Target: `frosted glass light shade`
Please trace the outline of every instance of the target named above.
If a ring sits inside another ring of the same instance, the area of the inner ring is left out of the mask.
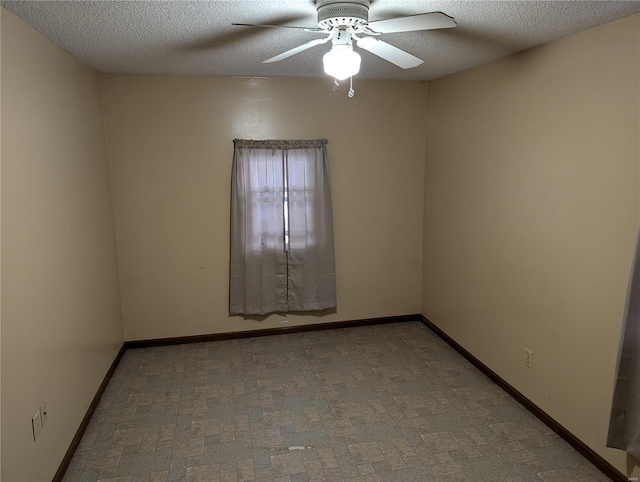
[[[323,58],[324,72],[329,75],[339,80],[343,80],[357,74],[360,68],[361,58],[359,54],[353,51],[352,45],[334,45],[330,52],[326,53]]]

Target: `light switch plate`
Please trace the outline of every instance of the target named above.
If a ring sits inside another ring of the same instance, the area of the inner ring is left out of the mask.
[[[41,431],[42,427],[41,417],[40,410],[39,410],[33,415],[32,420],[32,427],[34,442],[38,437]]]

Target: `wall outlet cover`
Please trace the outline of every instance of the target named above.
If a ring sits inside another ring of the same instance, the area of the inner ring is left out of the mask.
[[[533,356],[533,352],[530,350],[525,348],[525,366],[526,366],[531,369],[532,369]]]

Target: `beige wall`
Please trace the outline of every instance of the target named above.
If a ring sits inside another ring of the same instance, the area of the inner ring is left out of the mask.
[[[2,186],[2,257],[2,480],[6,482],[51,480],[107,370],[123,341],[117,278],[114,235],[98,74],[38,34],[11,14],[3,10],[1,27],[2,43]],[[31,418],[44,398],[48,403],[49,421],[35,443],[31,435]]]
[[[422,312],[449,335],[620,470],[627,473],[625,453],[605,448],[616,354],[633,247],[639,218],[640,151],[639,147],[640,15],[559,40],[523,53],[429,83],[425,185],[424,258]],[[533,370],[524,366],[524,347],[534,351]],[[630,462],[634,476],[640,474],[637,462]]]
[[[126,339],[145,339],[407,314],[423,313],[572,432],[630,476],[640,473],[637,463],[604,446],[618,338],[632,246],[640,214],[640,15],[582,33],[524,53],[429,83],[428,116],[426,84],[356,80],[356,98],[348,100],[344,89],[334,94],[328,80],[101,75],[102,107],[97,74],[2,10],[2,258],[2,481],[50,480],[122,340],[111,202],[112,195]],[[261,322],[227,316],[231,145],[234,138],[328,138],[334,201],[339,305],[337,313],[324,316],[272,316]],[[30,419],[41,400],[46,398],[51,416],[37,443],[31,440]],[[524,347],[534,350],[534,370],[523,367]],[[101,109],[106,117],[111,193]]]
[[[426,83],[355,81],[356,96],[349,100],[344,87],[334,94],[329,79],[315,80],[103,75],[102,86],[114,204],[125,335],[130,340],[247,330],[279,326],[419,313],[420,307],[423,172],[424,162]],[[228,316],[228,298],[230,182],[234,138],[269,139],[324,138],[328,139],[334,209],[338,296],[338,313],[325,316],[272,316],[261,322]]]

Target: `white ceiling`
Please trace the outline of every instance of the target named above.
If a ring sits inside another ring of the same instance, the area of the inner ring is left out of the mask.
[[[311,0],[130,1],[24,1],[2,1],[2,5],[53,41],[99,71],[112,73],[197,74],[233,76],[323,77],[322,56],[330,48],[328,44],[318,46],[277,63],[262,64],[263,60],[319,37],[304,30],[236,27],[230,23],[258,23],[312,27],[317,26],[315,3]],[[586,29],[640,12],[640,1],[468,1],[372,0],[369,14],[370,21],[441,10],[456,19],[457,28],[434,31],[386,34],[380,38],[425,60],[420,67],[404,70],[362,50],[361,78],[429,80],[496,59]]]

